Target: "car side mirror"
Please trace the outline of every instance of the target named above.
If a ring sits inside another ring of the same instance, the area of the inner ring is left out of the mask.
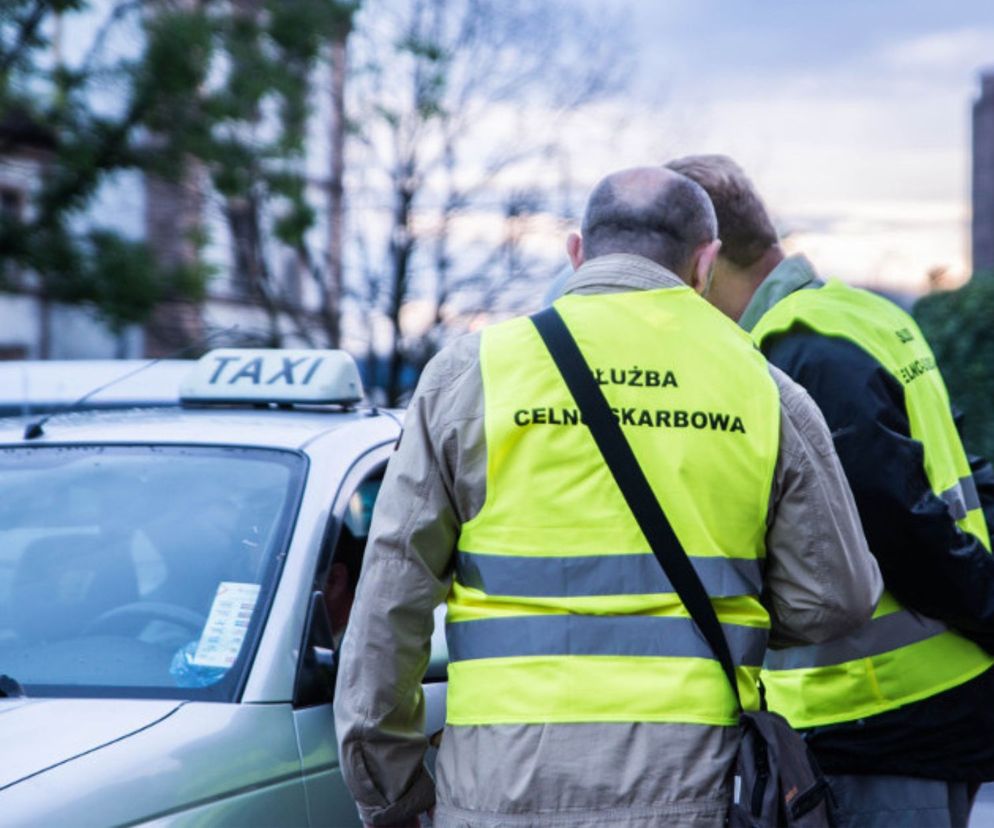
[[[338,652],[333,649],[314,645],[311,648],[311,654],[318,668],[325,671],[332,676],[337,675],[338,657]]]

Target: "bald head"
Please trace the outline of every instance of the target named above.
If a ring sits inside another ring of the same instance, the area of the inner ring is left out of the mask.
[[[625,170],[608,176],[597,185],[589,198],[582,225],[583,253],[586,260],[613,253],[627,253],[643,256],[669,269],[688,281],[696,251],[716,238],[718,222],[705,190],[684,175],[665,168],[645,167]]]

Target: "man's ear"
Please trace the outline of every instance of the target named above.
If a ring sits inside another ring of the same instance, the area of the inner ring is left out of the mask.
[[[711,242],[700,246],[696,252],[691,277],[691,287],[701,295],[705,297],[710,289],[714,271],[721,245],[721,241],[716,239]]]
[[[568,236],[566,245],[567,253],[574,270],[578,269],[584,262],[583,242],[581,235],[575,232],[571,232]]]

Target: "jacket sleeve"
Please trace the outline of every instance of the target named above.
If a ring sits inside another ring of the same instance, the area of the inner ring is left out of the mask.
[[[994,526],[994,469],[986,459],[978,456],[968,455],[970,466],[989,533],[991,533]]]
[[[912,438],[901,385],[855,343],[805,332],[793,332],[775,340],[767,350],[768,358],[806,388],[824,413],[854,494],[869,545],[878,562],[886,585],[903,604],[923,614],[947,622],[988,650],[994,653],[994,559],[977,538],[958,529],[944,502],[933,493],[924,470],[923,444]]]
[[[361,819],[375,825],[401,822],[427,810],[434,804],[434,783],[422,763],[427,744],[424,734],[424,703],[421,682],[429,660],[434,609],[447,597],[451,560],[460,526],[444,464],[445,423],[439,419],[440,396],[453,380],[451,362],[443,353],[426,368],[407,413],[402,438],[388,466],[377,500],[357,592],[343,641],[335,695],[335,719],[344,779],[359,807]]]
[[[805,391],[776,368],[770,367],[781,396],[780,452],[774,478],[767,535],[767,560],[764,601],[771,615],[770,647],[818,643],[851,632],[870,618],[883,589],[880,574],[866,544],[853,498],[823,417]]]
[[[989,533],[994,535],[994,491],[994,468],[986,458],[968,454],[968,460]],[[954,405],[952,409],[955,423],[962,442],[963,439],[963,426],[964,414]]]

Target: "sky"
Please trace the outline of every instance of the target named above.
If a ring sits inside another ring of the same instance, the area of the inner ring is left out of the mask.
[[[595,17],[609,18],[621,31],[620,56],[631,68],[624,85],[588,115],[563,126],[564,140],[573,144],[571,159],[578,194],[589,190],[601,176],[622,166],[657,163],[688,153],[723,152],[737,159],[758,186],[793,251],[803,250],[823,273],[855,282],[914,293],[925,290],[930,268],[948,268],[947,286],[961,282],[969,274],[970,114],[982,67],[994,68],[994,0],[577,0]],[[98,205],[100,214],[122,214],[121,222],[140,235],[140,209],[121,209],[139,190],[126,186],[106,188]],[[562,239],[543,239],[560,256]],[[122,50],[133,35],[123,31]],[[74,38],[67,38],[66,51],[72,54]]]
[[[619,105],[629,108],[629,121],[611,156],[645,164],[691,152],[723,152],[737,159],[760,189],[793,250],[804,250],[823,272],[858,282],[914,292],[924,289],[929,268],[948,266],[950,283],[964,279],[969,270],[970,114],[982,67],[994,68],[994,4],[988,0],[805,0],[796,3],[783,0],[630,0],[627,31],[632,38],[632,75]],[[605,172],[599,159],[589,159],[593,179]]]

